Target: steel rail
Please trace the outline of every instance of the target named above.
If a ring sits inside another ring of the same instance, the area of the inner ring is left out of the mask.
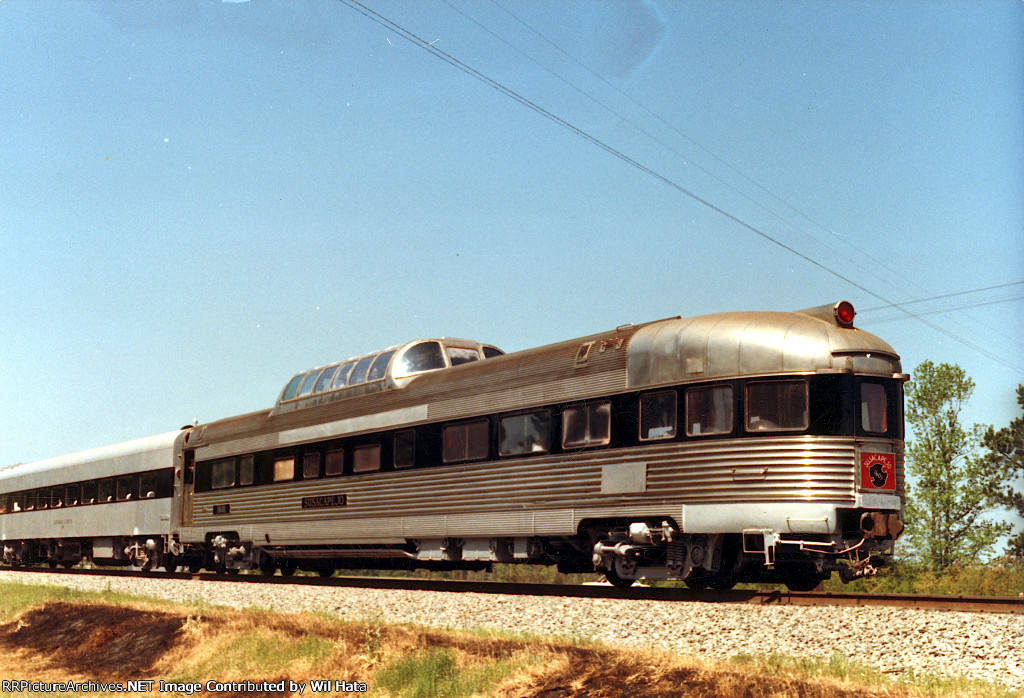
[[[442,592],[580,598],[612,599],[792,606],[890,607],[946,611],[999,613],[1024,615],[1024,597],[942,596],[911,594],[874,594],[850,592],[795,592],[776,590],[697,590],[680,587],[658,587],[638,586],[619,588],[603,584],[576,585],[418,579],[394,577],[339,576],[327,578],[308,576],[266,576],[258,574],[227,575],[223,574],[128,570],[124,569],[48,569],[36,567],[4,567],[0,570],[44,573],[58,575],[118,576],[132,578],[190,580],[227,583],[248,583]]]

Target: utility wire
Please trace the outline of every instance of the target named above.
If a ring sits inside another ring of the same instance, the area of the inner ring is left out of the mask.
[[[347,5],[372,21],[395,32],[453,67],[505,95],[524,106],[568,130],[616,158],[659,181],[764,239],[890,306],[897,308],[934,330],[983,354],[996,361],[1016,370],[1024,371],[1024,367],[1018,366],[928,321],[911,311],[834,270],[744,221],[638,161],[504,85],[439,49],[431,43],[367,7],[356,0],[341,0]]]
[[[928,302],[936,300],[962,296],[972,294],[993,290],[1024,285],[1024,281],[1013,282],[958,292],[934,296],[927,298],[901,302],[903,306]],[[859,313],[865,313],[893,307],[893,305],[886,305],[884,306],[877,306],[859,311]],[[1016,299],[1012,298],[1002,301],[994,301],[997,302],[1005,302]]]

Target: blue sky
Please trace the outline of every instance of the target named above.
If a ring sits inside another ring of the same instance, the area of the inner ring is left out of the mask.
[[[565,123],[557,123],[341,2],[38,2],[2,0],[0,15],[0,464],[40,459],[269,407],[294,372],[423,336],[463,336],[515,350],[666,316],[749,309],[794,310],[848,298],[862,311],[856,323],[893,344],[909,372],[924,359],[961,364],[978,385],[967,420],[1004,426],[1018,412],[1013,391],[1024,375],[1024,2],[1001,2],[365,2],[367,7]],[[950,298],[908,305],[919,317],[878,306],[967,292]]]

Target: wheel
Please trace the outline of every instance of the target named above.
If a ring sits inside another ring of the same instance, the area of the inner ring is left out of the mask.
[[[621,577],[615,570],[604,570],[604,575],[607,581],[617,588],[629,588],[634,584],[635,580],[633,579]]]
[[[297,568],[296,563],[289,561],[285,561],[280,564],[280,569],[282,576],[288,577],[292,576],[295,572]]]
[[[273,560],[266,559],[261,561],[259,567],[260,573],[264,576],[273,576],[276,571],[276,566]]]
[[[318,570],[318,575],[323,578],[329,578],[333,576],[336,571],[332,568],[322,568]]]
[[[808,592],[812,591],[821,583],[822,579],[814,568],[801,565],[795,565],[783,572],[783,582],[790,591],[799,592]]]
[[[174,573],[178,565],[178,558],[172,553],[168,553],[163,556],[162,567],[169,573]]]
[[[77,563],[70,561],[66,561],[62,563],[63,568],[69,570]]]
[[[188,565],[189,572],[192,574],[197,574],[201,571],[202,567],[201,563],[195,562],[190,562]]]

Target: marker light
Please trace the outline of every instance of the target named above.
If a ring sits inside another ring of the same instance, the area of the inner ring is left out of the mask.
[[[834,310],[835,317],[839,325],[849,328],[853,326],[853,321],[856,313],[852,304],[847,301],[841,301],[835,305]]]

